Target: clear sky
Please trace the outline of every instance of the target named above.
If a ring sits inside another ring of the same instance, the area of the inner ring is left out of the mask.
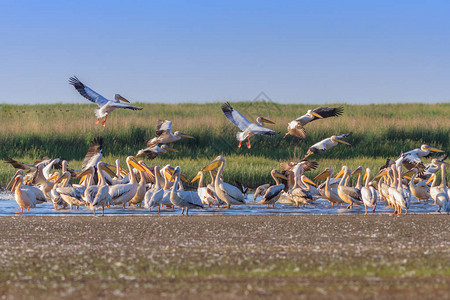
[[[88,103],[67,82],[69,76],[74,75],[91,88],[109,98],[118,92],[133,102],[198,102],[251,100],[263,91],[274,101],[286,103],[321,103],[450,102],[450,1],[381,0],[373,1],[320,0],[310,1],[79,1],[37,1],[1,0],[0,5],[0,89],[0,103],[34,103],[65,102]]]

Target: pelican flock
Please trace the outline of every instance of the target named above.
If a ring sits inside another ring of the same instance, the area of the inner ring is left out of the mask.
[[[434,153],[442,153],[446,151],[426,144],[412,150],[401,153],[397,159],[388,159],[377,173],[360,166],[353,171],[345,164],[334,178],[334,171],[328,167],[311,181],[305,173],[318,168],[318,162],[305,159],[314,154],[330,151],[340,143],[351,146],[345,139],[350,138],[351,132],[326,138],[312,145],[301,160],[281,163],[280,170],[272,169],[270,174],[274,182],[267,182],[254,189],[254,193],[250,199],[247,194],[248,188],[242,185],[227,182],[226,159],[221,154],[199,170],[194,178],[189,182],[179,166],[147,166],[144,161],[137,161],[134,156],[128,156],[125,161],[127,168],[123,169],[118,159],[112,166],[102,161],[104,140],[100,136],[93,139],[82,162],[81,170],[69,168],[67,160],[59,158],[52,159],[48,157],[36,160],[33,164],[23,163],[8,157],[4,161],[18,170],[5,188],[13,193],[21,212],[37,208],[45,202],[51,203],[55,210],[67,210],[83,208],[94,212],[101,207],[103,216],[106,209],[118,208],[148,209],[150,214],[156,211],[181,209],[181,213],[188,215],[190,210],[240,209],[243,205],[264,205],[269,209],[315,205],[319,200],[328,202],[330,207],[346,205],[346,211],[358,206],[364,207],[365,215],[370,207],[374,215],[378,204],[384,201],[393,214],[401,215],[419,202],[437,206],[439,212],[450,213],[450,193],[446,184],[447,153],[428,162],[424,161]],[[145,141],[145,147],[137,152],[136,157],[142,157],[151,161],[164,153],[179,151],[167,145],[184,139],[195,139],[191,135],[178,131],[172,132],[172,120],[159,120],[156,125],[155,136]],[[275,123],[261,116],[253,124],[227,102],[220,107],[226,118],[241,130],[235,134],[240,146],[247,138],[247,148],[251,149],[250,137],[257,135],[275,136],[277,132],[262,125]],[[101,120],[104,127],[109,113],[117,108],[136,110],[141,109],[128,104],[119,103],[129,101],[117,94],[113,100],[108,100],[85,85],[76,77],[71,77],[69,81],[81,95],[100,107],[96,109],[97,123]],[[304,126],[316,120],[343,115],[343,107],[319,107],[290,122],[285,136],[292,135],[302,139],[306,137]],[[353,175],[358,175],[356,184],[352,185]],[[188,185],[198,180],[198,186]],[[211,183],[204,183],[210,177]]]

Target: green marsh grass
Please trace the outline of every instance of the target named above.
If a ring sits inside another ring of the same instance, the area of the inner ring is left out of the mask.
[[[306,125],[307,137],[304,141],[290,136],[283,138],[287,123],[319,105],[287,105],[259,102],[238,102],[231,105],[253,121],[259,115],[265,116],[277,124],[267,126],[280,133],[273,137],[252,137],[252,149],[248,150],[245,146],[238,150],[235,135],[238,129],[227,120],[220,109],[221,103],[199,104],[159,104],[137,103],[136,105],[145,108],[141,111],[115,111],[108,117],[106,129],[95,124],[94,105],[84,104],[22,105],[0,105],[0,158],[11,157],[28,163],[43,156],[67,158],[71,167],[79,168],[90,141],[96,136],[103,135],[105,160],[112,163],[117,157],[123,161],[127,155],[133,155],[144,146],[144,141],[154,136],[157,119],[167,119],[173,121],[173,131],[177,130],[193,135],[196,139],[184,139],[172,145],[179,153],[168,153],[152,161],[147,161],[148,165],[169,163],[180,166],[189,177],[193,177],[198,170],[218,155],[226,156],[225,180],[232,182],[238,180],[252,187],[270,180],[269,170],[279,167],[280,162],[303,156],[311,145],[334,134],[353,132],[347,140],[353,146],[339,145],[330,151],[314,155],[309,158],[319,162],[319,169],[306,175],[313,177],[327,166],[337,171],[344,163],[353,168],[359,166],[378,168],[388,158],[395,158],[403,151],[414,149],[425,143],[448,151],[450,131],[450,104],[404,104],[344,105],[344,114],[340,117],[316,121]],[[14,172],[12,167],[2,164],[0,168],[0,185],[5,185]]]

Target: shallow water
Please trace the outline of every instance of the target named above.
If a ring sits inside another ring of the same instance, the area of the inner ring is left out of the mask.
[[[246,205],[232,205],[230,209],[213,207],[200,210],[195,209],[189,211],[189,215],[281,215],[289,215],[310,214],[314,215],[327,214],[364,214],[364,206],[354,206],[352,210],[348,210],[343,207],[332,207],[328,201],[323,199],[319,199],[313,204],[298,208],[290,204],[282,202],[277,202],[274,208],[266,208],[266,206],[253,201],[253,194],[248,195]],[[93,211],[85,207],[81,207],[77,210],[62,209],[54,210],[52,203],[43,203],[28,212],[24,212],[23,215],[41,216],[72,215],[92,215]],[[20,209],[14,198],[10,193],[0,192],[0,216],[11,216],[20,214]],[[105,209],[105,215],[127,215],[158,215],[157,210],[150,212],[144,208],[138,208],[128,207],[124,209],[120,206]],[[425,214],[434,213],[438,210],[438,205],[432,205],[430,200],[428,204],[423,201],[420,203],[414,200],[407,214]],[[394,209],[387,207],[386,202],[378,202],[375,214],[385,213],[384,214],[392,213]],[[181,209],[176,208],[174,209],[161,209],[160,215],[177,215],[181,213]],[[101,210],[97,210],[97,214],[101,214]],[[372,208],[368,208],[370,215]]]

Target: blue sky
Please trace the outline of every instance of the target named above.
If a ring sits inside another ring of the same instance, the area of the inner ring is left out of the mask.
[[[36,1],[2,0],[0,4],[0,34],[2,42],[0,49],[0,103],[32,103],[69,102],[82,103],[86,101],[67,82],[69,76],[75,75],[88,86],[110,99],[117,92],[134,102],[198,102],[251,100],[263,91],[274,101],[286,103],[321,103],[450,102],[450,1],[177,1]]]

